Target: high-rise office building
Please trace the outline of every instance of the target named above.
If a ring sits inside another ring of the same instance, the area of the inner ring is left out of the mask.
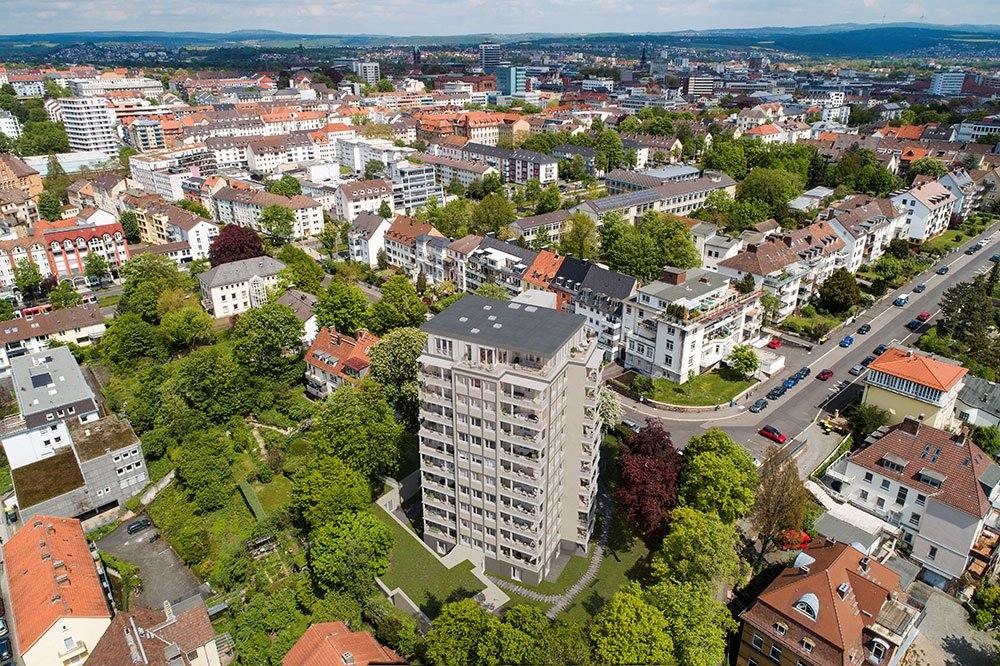
[[[354,66],[355,73],[364,81],[370,85],[376,85],[380,79],[380,67],[378,62],[357,62]]]
[[[482,552],[487,570],[531,584],[559,574],[555,566],[559,552],[585,553],[594,527],[601,425],[597,410],[601,354],[582,317],[531,305],[505,302],[468,295],[422,326],[428,338],[421,358],[420,461],[425,542],[441,554],[459,545]]]
[[[501,54],[500,45],[489,42],[479,45],[480,57],[480,66],[485,72],[490,73],[496,71],[499,66]]]
[[[103,97],[80,97],[78,98],[64,98],[60,100],[62,115],[70,147],[74,151],[99,151],[116,154],[119,148],[118,136],[115,127],[116,120],[114,112]]]
[[[497,92],[501,95],[509,96],[526,92],[526,72],[523,67],[503,66],[496,69],[497,87]]]
[[[931,78],[931,85],[929,91],[932,95],[947,96],[956,96],[961,95],[966,76],[965,72],[961,71],[951,71],[935,73]]]

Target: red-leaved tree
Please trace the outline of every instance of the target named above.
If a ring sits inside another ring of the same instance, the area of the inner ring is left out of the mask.
[[[680,481],[684,463],[683,456],[673,447],[670,435],[656,422],[650,419],[645,427],[634,433],[629,433],[621,444],[617,461],[621,475],[621,486],[616,490],[615,495],[619,510],[632,530],[653,543],[659,543],[669,527],[670,513],[677,503]]]
[[[210,263],[213,267],[234,261],[262,256],[266,254],[260,237],[254,230],[234,224],[228,224],[222,228],[219,234],[213,241],[209,249],[209,257]]]

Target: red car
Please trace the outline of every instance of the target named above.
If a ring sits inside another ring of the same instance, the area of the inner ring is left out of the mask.
[[[781,547],[786,550],[803,549],[808,546],[812,539],[805,531],[792,529],[786,531],[782,534],[783,539]]]
[[[817,374],[817,379],[825,381],[832,377],[834,373],[831,369],[824,369]]]
[[[786,440],[786,436],[781,433],[775,428],[769,425],[765,425],[759,430],[759,434],[779,444],[784,444]]]
[[[781,346],[781,342],[780,340],[776,338],[772,338],[768,344],[767,345],[768,347],[772,349],[776,349],[780,347]]]
[[[921,312],[916,318],[917,320],[921,322],[925,322],[929,320],[931,316],[930,313],[925,311],[926,312]]]

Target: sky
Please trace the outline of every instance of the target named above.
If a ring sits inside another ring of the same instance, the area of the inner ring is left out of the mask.
[[[106,30],[150,30],[218,32],[247,29],[263,29],[312,34],[338,34],[439,35],[481,33],[560,32],[663,32],[690,29],[817,25],[847,22],[872,23],[908,21],[944,24],[967,22],[1000,23],[999,0],[833,0],[616,0],[88,0],[0,0],[0,34],[11,34]]]

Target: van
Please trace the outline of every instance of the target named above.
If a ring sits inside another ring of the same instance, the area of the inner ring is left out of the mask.
[[[909,301],[910,295],[908,294],[902,294],[895,299],[893,305],[900,307],[907,305]]]

